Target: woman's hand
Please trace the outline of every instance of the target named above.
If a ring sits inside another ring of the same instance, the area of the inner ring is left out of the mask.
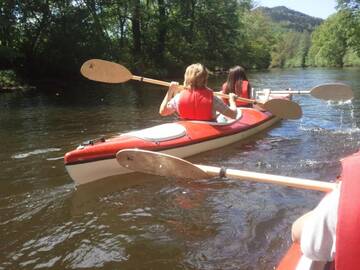
[[[168,94],[169,100],[179,92],[181,91],[181,87],[179,87],[179,83],[174,81],[173,80],[170,84],[168,91]]]
[[[238,96],[234,93],[229,93],[229,105],[231,106],[228,106],[232,109],[235,109],[236,111],[236,100]]]
[[[179,84],[180,83],[172,81],[169,86],[167,93],[164,98],[160,106],[159,111],[160,115],[165,116],[166,116],[171,114],[175,112],[167,107],[168,102],[180,91],[181,91],[181,87],[180,89]]]

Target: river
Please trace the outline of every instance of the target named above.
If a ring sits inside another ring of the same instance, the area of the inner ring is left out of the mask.
[[[290,245],[290,226],[296,218],[316,205],[323,195],[318,192],[229,179],[212,179],[194,183],[136,173],[76,187],[63,166],[63,155],[84,141],[104,135],[108,137],[123,132],[173,121],[172,117],[163,118],[158,115],[158,108],[165,92],[156,86],[131,82],[113,86],[93,82],[68,88],[54,87],[45,91],[33,90],[0,94],[0,144],[0,269],[245,269],[273,269]],[[355,97],[352,102],[338,103],[325,102],[309,96],[294,96],[294,100],[302,106],[304,116],[299,120],[285,120],[272,128],[248,140],[198,155],[189,159],[193,162],[209,165],[327,181],[335,180],[341,171],[339,159],[357,151],[360,144],[360,69],[294,69],[250,73],[250,81],[254,87],[261,88],[305,90],[322,83],[344,82],[352,86]],[[211,77],[210,87],[219,88],[223,77]]]

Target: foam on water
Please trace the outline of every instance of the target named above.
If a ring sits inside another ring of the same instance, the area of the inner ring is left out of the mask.
[[[38,149],[28,152],[24,153],[20,153],[12,155],[12,158],[15,159],[22,159],[26,158],[30,156],[36,155],[43,154],[51,152],[54,152],[61,151],[61,148],[47,148],[45,149]]]

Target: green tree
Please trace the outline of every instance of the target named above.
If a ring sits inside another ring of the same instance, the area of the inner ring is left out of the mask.
[[[343,58],[345,55],[347,48],[347,44],[343,21],[347,18],[343,12],[338,12],[330,17],[321,25],[313,32],[312,39],[312,45],[309,52],[308,59],[308,64],[316,66],[343,66]]]
[[[338,0],[338,8],[343,15],[344,19],[342,22],[346,37],[347,43],[352,49],[360,58],[360,0]]]
[[[226,1],[208,0],[89,0],[37,0],[31,1],[9,0],[0,2],[0,57],[10,55],[9,50],[23,56],[21,64],[16,64],[17,68],[21,67],[32,76],[53,76],[57,77],[78,76],[80,65],[89,58],[103,58],[120,62],[135,71],[151,74],[167,75],[179,71],[183,72],[183,67],[193,62],[202,62],[211,68],[218,66],[226,67],[240,63],[248,63],[252,66],[263,66],[270,61],[267,44],[248,43],[248,37],[257,33],[250,35],[242,19],[250,11],[252,0],[230,0]],[[249,59],[253,56],[257,57],[254,65]]]
[[[248,67],[253,68],[258,68],[263,69],[269,67],[271,62],[271,53],[272,49],[275,44],[278,37],[278,31],[274,30],[276,27],[269,17],[264,15],[261,11],[255,11],[243,14],[242,21],[243,19],[245,30],[245,34],[242,39],[242,41],[245,45],[246,51],[243,57],[245,62]]]

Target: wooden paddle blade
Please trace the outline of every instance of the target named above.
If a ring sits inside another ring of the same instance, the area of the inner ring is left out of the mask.
[[[120,165],[126,168],[134,171],[146,173],[155,175],[185,179],[189,179],[193,180],[210,178],[212,177],[196,166],[189,162],[179,158],[162,153],[138,149],[125,149],[119,151],[116,155],[117,160]]]
[[[310,90],[310,94],[314,97],[325,100],[341,101],[353,99],[353,92],[350,86],[347,85],[342,83],[332,83],[328,84],[325,84],[319,85],[315,87]]]
[[[128,69],[119,64],[104,60],[98,59],[90,59],[83,64],[80,71],[83,76],[91,80],[108,83],[120,83],[125,82],[132,79],[132,75]]]
[[[302,110],[300,106],[296,103],[292,101],[284,99],[272,99],[263,104],[264,105],[265,109],[278,117],[285,119],[298,119],[302,117]]]

